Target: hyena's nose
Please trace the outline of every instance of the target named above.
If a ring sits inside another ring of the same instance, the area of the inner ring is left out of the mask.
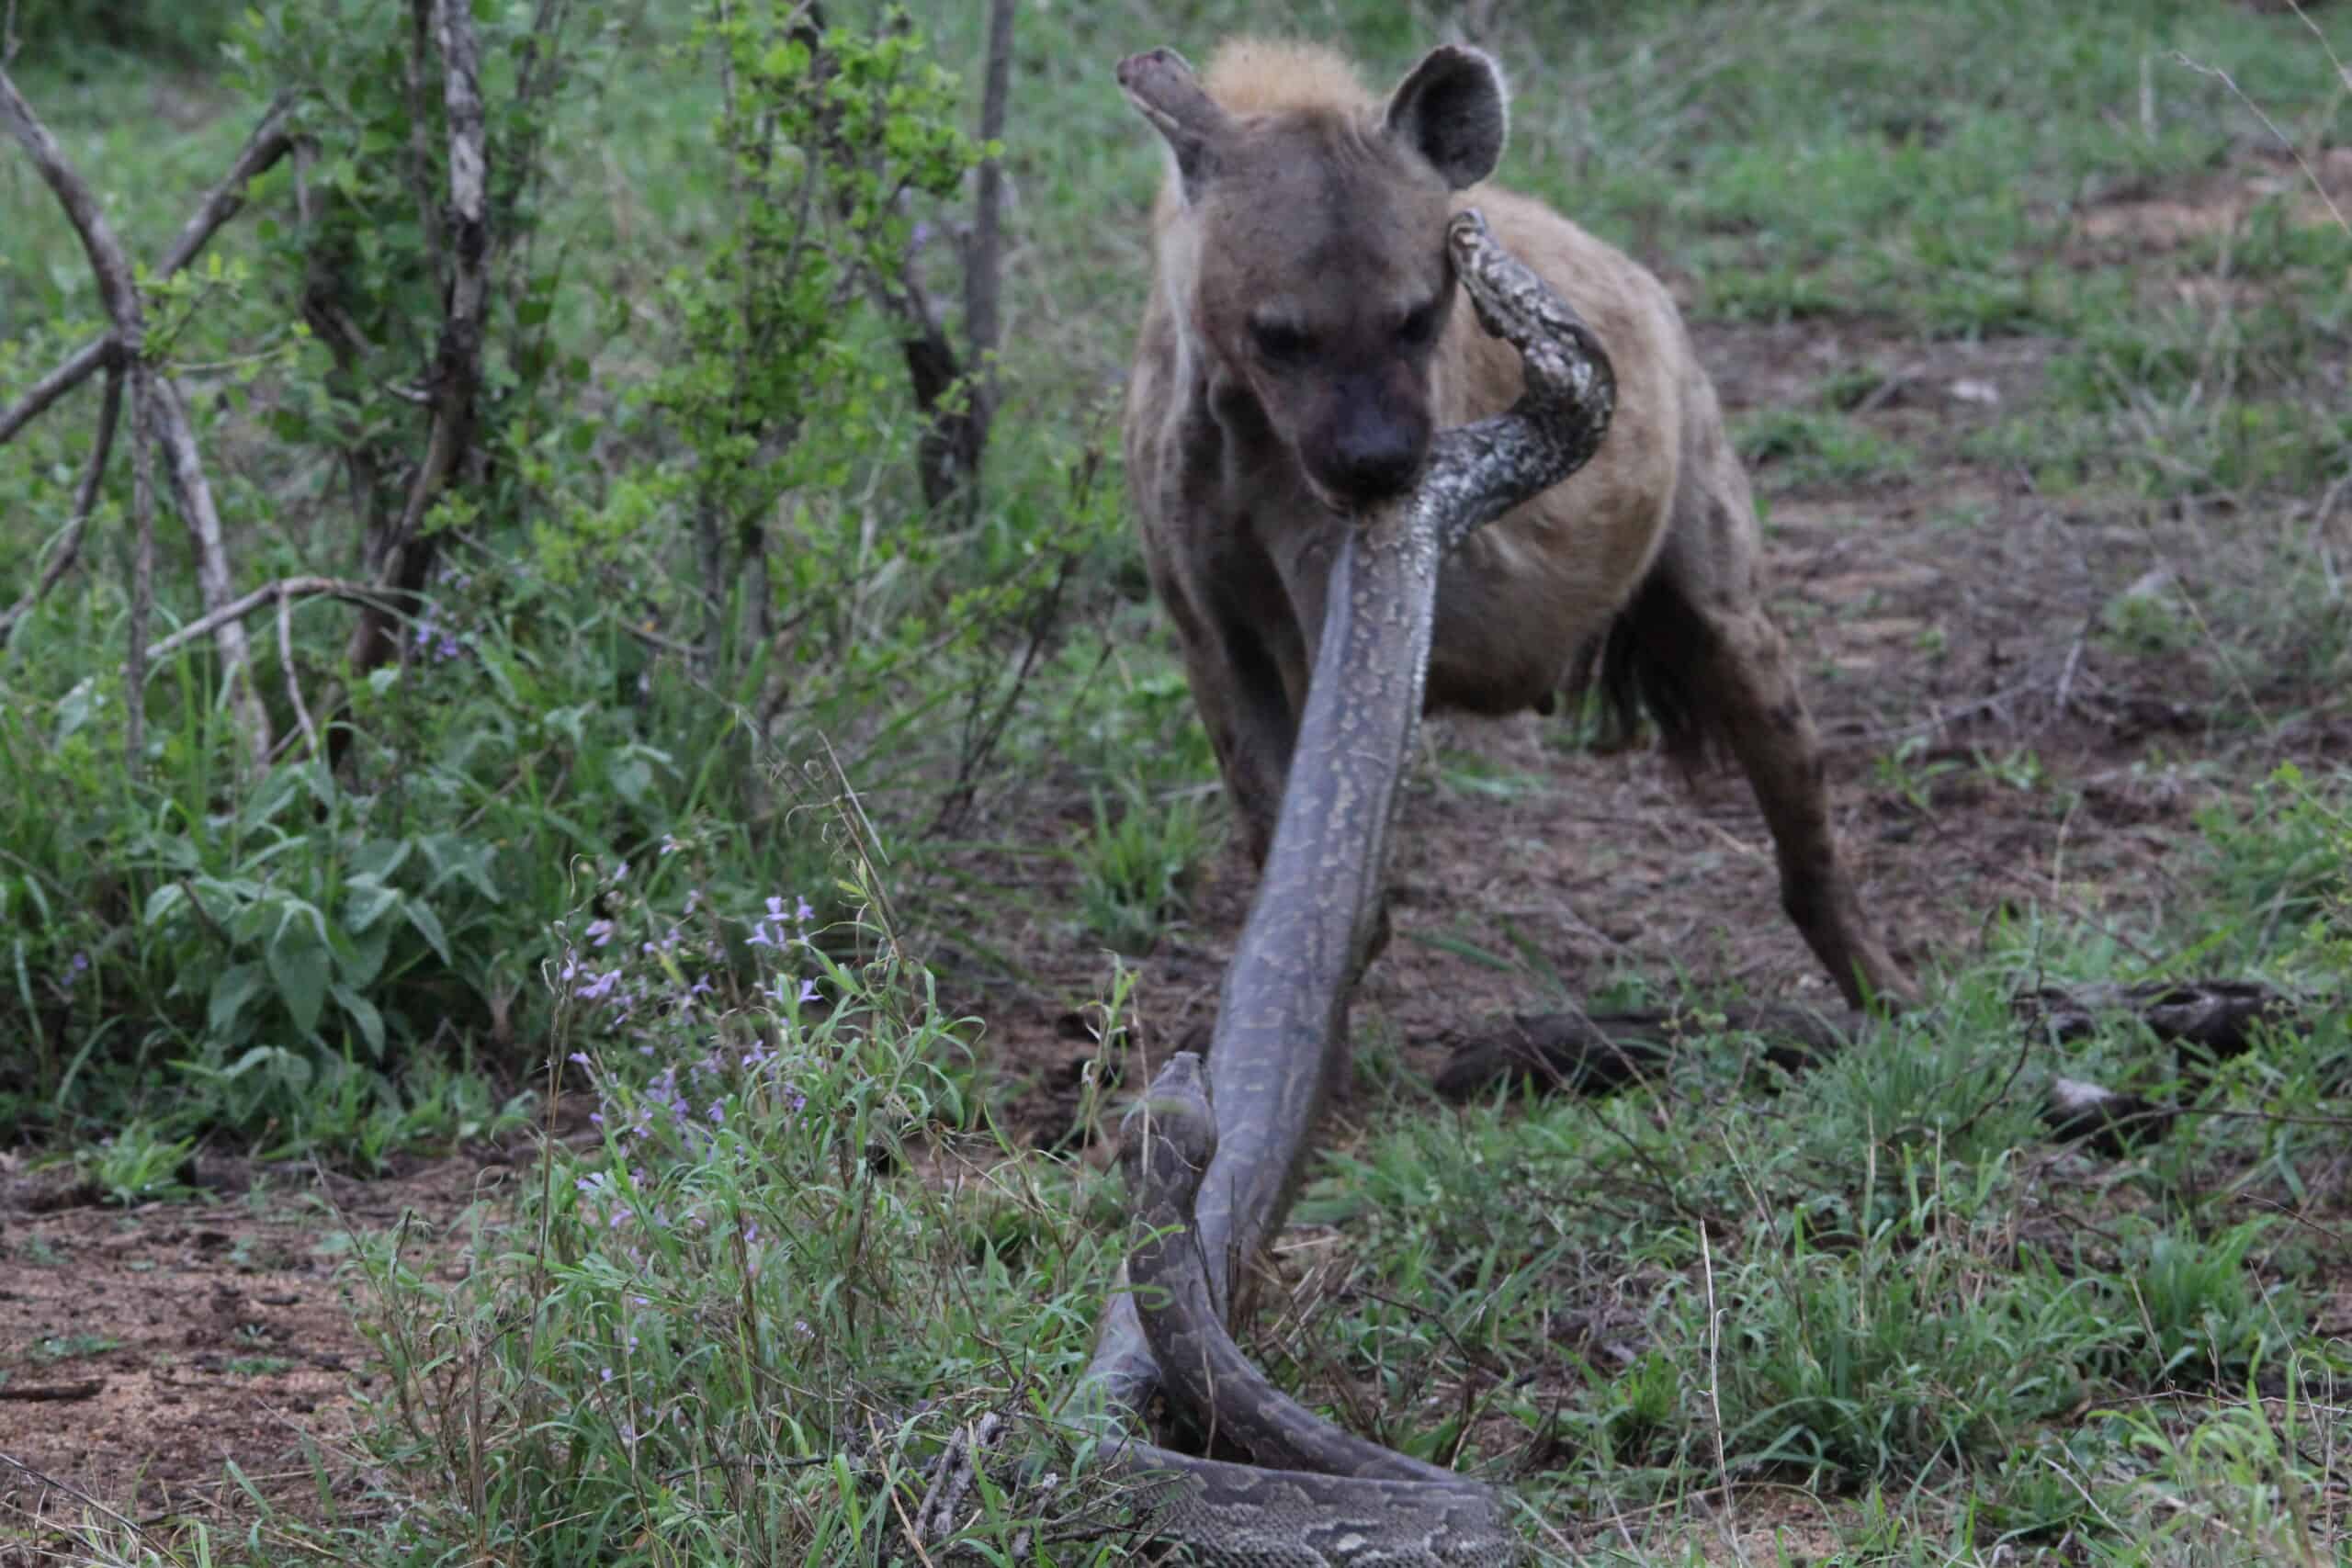
[[[1396,495],[1412,481],[1422,461],[1430,434],[1426,421],[1381,412],[1363,415],[1343,423],[1335,434],[1325,481],[1344,499],[1362,505]]]

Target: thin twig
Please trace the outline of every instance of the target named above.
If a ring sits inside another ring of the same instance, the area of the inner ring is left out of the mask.
[[[228,604],[233,580],[222,525],[185,404],[174,380],[158,369],[153,373],[153,406],[160,422],[159,434],[180,509],[195,552],[199,592],[211,623],[242,728],[256,764],[266,765],[272,747],[268,716],[251,678],[251,654],[241,618],[218,614]]]
[[[2172,51],[2174,61],[2195,73],[2219,80],[2235,96],[2288,152],[2340,229],[2352,235],[2352,221],[2348,220],[2301,149],[2240,86],[2227,70],[2198,62],[2182,51]],[[2346,73],[2340,62],[2336,62],[2339,75],[2346,78],[2346,87],[2352,87],[2352,73]],[[2307,27],[2311,19],[2304,17]]]
[[[1707,1365],[1707,1390],[1717,1472],[1724,1500],[1724,1531],[1736,1557],[1744,1566],[1747,1560],[1737,1536],[1736,1512],[1728,1471],[1723,1427],[1719,1384],[1720,1313],[1716,1300],[1711,1246],[1707,1225],[1702,1222],[1698,1227],[1702,1248],[1702,1272],[1708,1317]]]
[[[286,691],[309,757],[315,760],[319,753],[319,741],[315,728],[304,702],[293,659],[291,609],[295,595],[282,592],[277,595],[277,613],[279,660]]]
[[[96,502],[119,422],[125,375],[119,365],[108,371],[97,427],[67,526],[51,558],[36,581],[0,619],[0,649],[6,648],[17,624],[38,604],[78,561],[85,530]]]
[[[142,363],[133,362],[130,372],[133,407],[133,514],[135,540],[125,688],[126,716],[125,734],[127,770],[134,781],[143,775],[144,686],[151,661],[147,641],[153,593],[154,544],[153,470],[153,393],[151,370]]]
[[[96,1397],[106,1386],[103,1379],[91,1379],[83,1382],[62,1384],[0,1385],[0,1400],[36,1403],[76,1402]]]
[[[236,622],[273,601],[323,595],[379,609],[386,605],[387,595],[367,583],[342,579],[312,576],[300,576],[275,581],[213,610],[166,637],[149,649],[150,660],[160,660],[177,651],[182,647],[228,623]]]
[[[447,130],[448,196],[446,232],[449,269],[444,317],[432,367],[434,413],[424,455],[416,468],[399,518],[370,544],[370,568],[385,595],[420,592],[432,558],[432,540],[424,531],[424,517],[472,454],[492,248],[487,195],[488,160],[479,44],[469,6],[461,0],[431,0],[444,73],[444,107]],[[372,605],[357,618],[345,654],[354,671],[373,670],[393,655],[390,613]]]
[[[158,278],[168,278],[178,273],[203,250],[216,232],[243,209],[250,182],[275,165],[292,147],[295,140],[292,124],[295,101],[290,95],[281,94],[272,100],[222,178],[208,192],[156,268]]]
[[[426,108],[424,80],[425,58],[431,47],[435,0],[411,0],[411,41],[404,64],[410,138],[407,171],[418,213],[427,268],[447,287],[440,208],[433,191],[431,177],[430,117]]]
[[[10,1467],[36,1483],[74,1498],[85,1506],[107,1517],[144,1540],[148,1534],[135,1520],[102,1502],[94,1495],[71,1483],[50,1474],[19,1459],[0,1451],[0,1463]]]
[[[0,445],[11,440],[21,428],[114,357],[115,340],[111,334],[102,334],[88,342],[29,389],[20,400],[0,413]]]

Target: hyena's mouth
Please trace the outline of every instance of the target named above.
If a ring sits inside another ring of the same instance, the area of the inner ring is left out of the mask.
[[[1303,476],[1309,493],[1327,513],[1338,520],[1361,525],[1395,502],[1412,494],[1425,463],[1416,468],[1411,481],[1395,491],[1374,495],[1360,495],[1334,490],[1308,474]]]

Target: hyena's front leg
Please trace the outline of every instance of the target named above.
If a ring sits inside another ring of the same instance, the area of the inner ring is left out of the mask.
[[[1253,870],[1261,870],[1271,845],[1295,739],[1296,718],[1267,640],[1242,606],[1196,594],[1182,582],[1163,583],[1160,595],[1176,630],[1195,705],[1211,740],[1234,820]]]
[[[1284,793],[1296,737],[1298,706],[1306,698],[1303,688],[1294,700],[1274,648],[1287,637],[1288,669],[1306,669],[1307,646],[1287,604],[1251,604],[1189,591],[1182,581],[1162,582],[1159,592],[1178,635],[1197,710],[1211,739],[1238,832],[1253,871],[1262,875]],[[1385,897],[1354,981],[1381,955],[1389,942],[1393,926]]]

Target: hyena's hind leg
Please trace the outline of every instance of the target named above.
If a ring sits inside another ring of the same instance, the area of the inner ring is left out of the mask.
[[[1868,921],[1833,829],[1818,736],[1801,694],[1786,641],[1762,604],[1760,532],[1745,474],[1718,435],[1690,456],[1666,541],[1652,573],[1612,632],[1603,676],[1623,689],[1636,683],[1668,746],[1691,761],[1712,742],[1732,753],[1754,791],[1774,841],[1783,908],[1850,1005],[1860,1008],[1871,998],[1899,1010],[1917,1001],[1915,986]]]
[[[1867,921],[1831,823],[1818,738],[1797,687],[1787,645],[1760,602],[1758,530],[1745,479],[1726,451],[1679,501],[1665,546],[1644,585],[1612,624],[1600,657],[1600,679],[1611,706],[1624,716],[1635,704],[1647,710],[1668,754],[1690,765],[1718,747],[1736,759],[1755,792],[1774,841],[1784,908],[1851,1007],[1871,999],[1901,1011],[1918,999],[1913,983]],[[1694,1019],[1672,1009],[1601,1017],[1575,1012],[1521,1017],[1503,1037],[1471,1041],[1457,1053],[1436,1084],[1450,1099],[1471,1099],[1502,1077],[1530,1077],[1542,1087],[1602,1091],[1665,1067]],[[1768,1056],[1794,1068],[1837,1048],[1849,1024],[1802,1006],[1777,1005],[1741,1014],[1740,1024],[1764,1037]]]

